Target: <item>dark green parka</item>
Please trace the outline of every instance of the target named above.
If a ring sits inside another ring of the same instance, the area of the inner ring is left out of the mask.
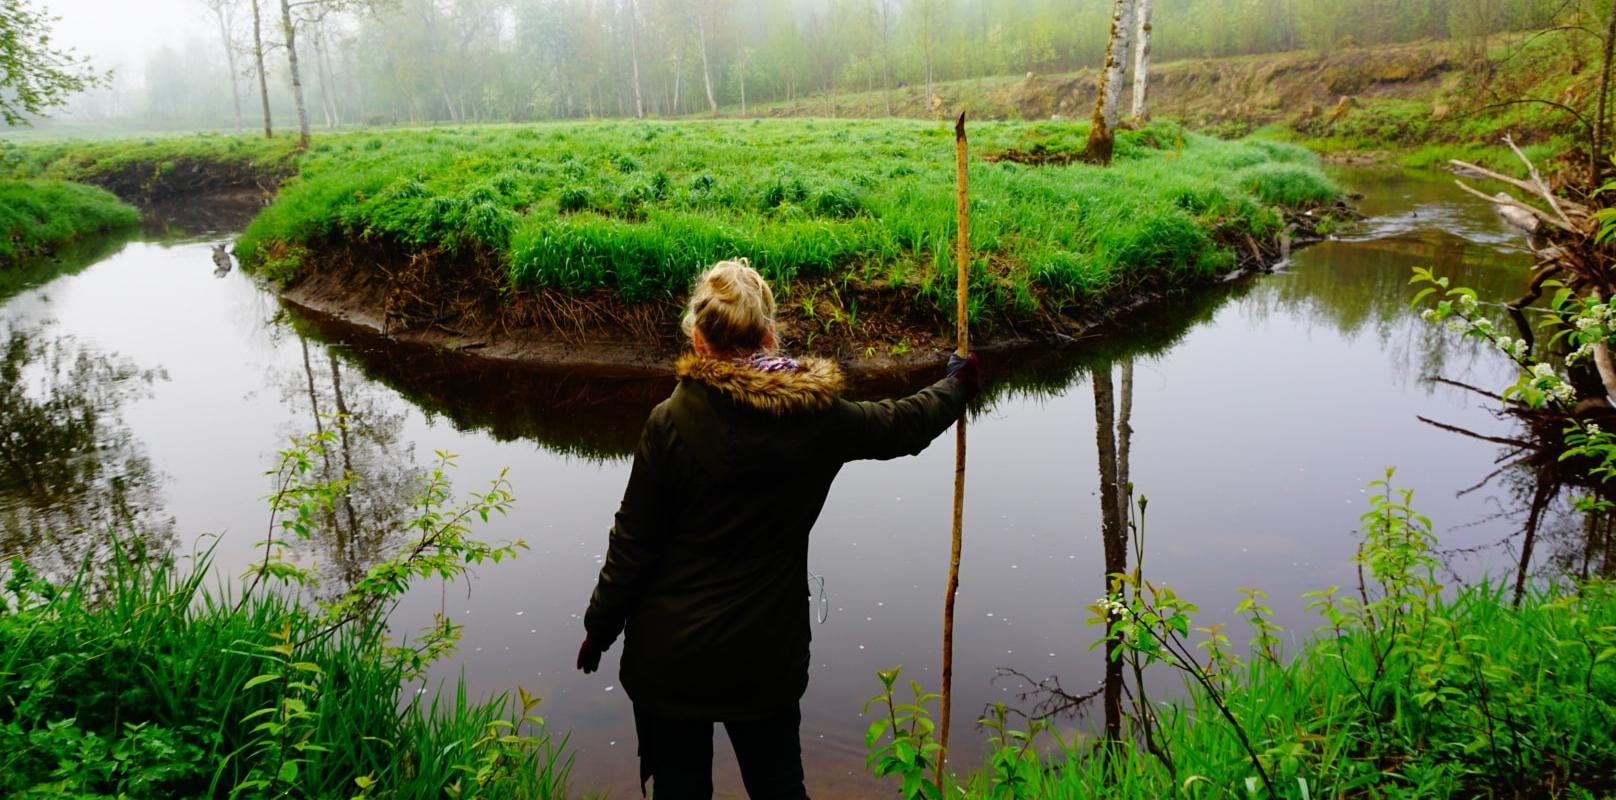
[[[881,402],[852,402],[839,398],[843,377],[833,361],[802,359],[795,371],[766,372],[741,363],[686,356],[675,365],[680,381],[671,397],[653,410],[645,426],[585,623],[589,639],[603,650],[626,630],[620,680],[633,701],[660,713],[714,720],[743,719],[775,712],[798,701],[807,686],[811,612],[807,590],[808,538],[836,475],[847,461],[916,455],[963,414],[969,398],[965,385],[949,377],[909,397]]]

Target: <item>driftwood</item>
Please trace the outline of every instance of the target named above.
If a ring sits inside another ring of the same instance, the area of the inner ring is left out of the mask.
[[[1461,179],[1455,181],[1462,190],[1497,204],[1512,224],[1524,227],[1517,219],[1524,220],[1527,216],[1574,234],[1583,233],[1582,228],[1572,220],[1574,216],[1586,222],[1590,210],[1581,204],[1557,197],[1537,168],[1509,136],[1502,139],[1527,167],[1529,179],[1523,180],[1459,160],[1451,160],[1451,164],[1466,172],[1506,183],[1543,200],[1552,212],[1546,212],[1503,192],[1490,196],[1470,186]]]

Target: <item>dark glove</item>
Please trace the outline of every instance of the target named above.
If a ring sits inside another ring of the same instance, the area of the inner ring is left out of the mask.
[[[974,398],[980,391],[979,359],[975,352],[971,352],[967,357],[962,358],[956,353],[950,355],[947,368],[947,375],[959,381],[967,390],[969,397]]]
[[[602,652],[587,636],[580,646],[576,668],[587,674],[595,673],[599,668]]]

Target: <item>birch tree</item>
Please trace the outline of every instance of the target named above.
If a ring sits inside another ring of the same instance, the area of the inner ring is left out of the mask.
[[[296,27],[292,15],[292,0],[280,0],[282,28],[291,79],[294,101],[299,123],[299,148],[306,149],[310,141],[310,126],[302,84],[296,42]]]
[[[251,4],[253,19],[253,45],[261,99],[264,130],[266,138],[273,138],[272,121],[267,82],[267,73],[265,67],[264,48],[262,36],[262,29],[260,0],[251,0]]]
[[[1119,119],[1122,92],[1128,52],[1129,33],[1135,18],[1135,0],[1114,0],[1111,26],[1106,60],[1101,72],[1091,129],[1084,158],[1092,163],[1110,164],[1113,154],[1115,134]]]
[[[704,3],[697,3],[694,12],[700,50],[703,76],[707,100],[710,112],[716,116],[719,109],[715,95],[711,75],[706,28],[706,15],[703,8]]]
[[[637,22],[637,6],[634,0],[630,0],[627,4],[633,89],[636,117],[642,119],[646,116],[641,84],[639,64]]]
[[[1152,27],[1151,15],[1152,11],[1152,0],[1136,0],[1137,28],[1135,32],[1135,58],[1132,109],[1132,116],[1135,121],[1142,123],[1150,120],[1147,99]]]
[[[225,54],[234,112],[235,129],[238,134],[242,131],[243,119],[239,83],[239,74],[236,61],[236,48],[232,32],[238,0],[203,0],[203,4],[213,15],[217,24]]]

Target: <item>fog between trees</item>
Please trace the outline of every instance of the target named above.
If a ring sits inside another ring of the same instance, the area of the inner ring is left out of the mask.
[[[1099,65],[1105,54],[1113,0],[294,0],[285,4],[293,25],[305,100],[312,126],[574,118],[735,114],[821,92],[923,90],[932,82],[1003,75],[1046,74]],[[1541,27],[1577,16],[1606,0],[1154,0],[1154,61],[1389,43],[1428,38],[1466,38]],[[152,127],[236,127],[261,127],[260,83],[253,46],[253,0],[195,0],[196,11],[219,35],[164,44],[139,67],[121,69],[110,86],[79,97],[61,116],[77,121],[113,120]],[[277,130],[297,128],[282,23],[282,0],[257,0],[271,112]]]

